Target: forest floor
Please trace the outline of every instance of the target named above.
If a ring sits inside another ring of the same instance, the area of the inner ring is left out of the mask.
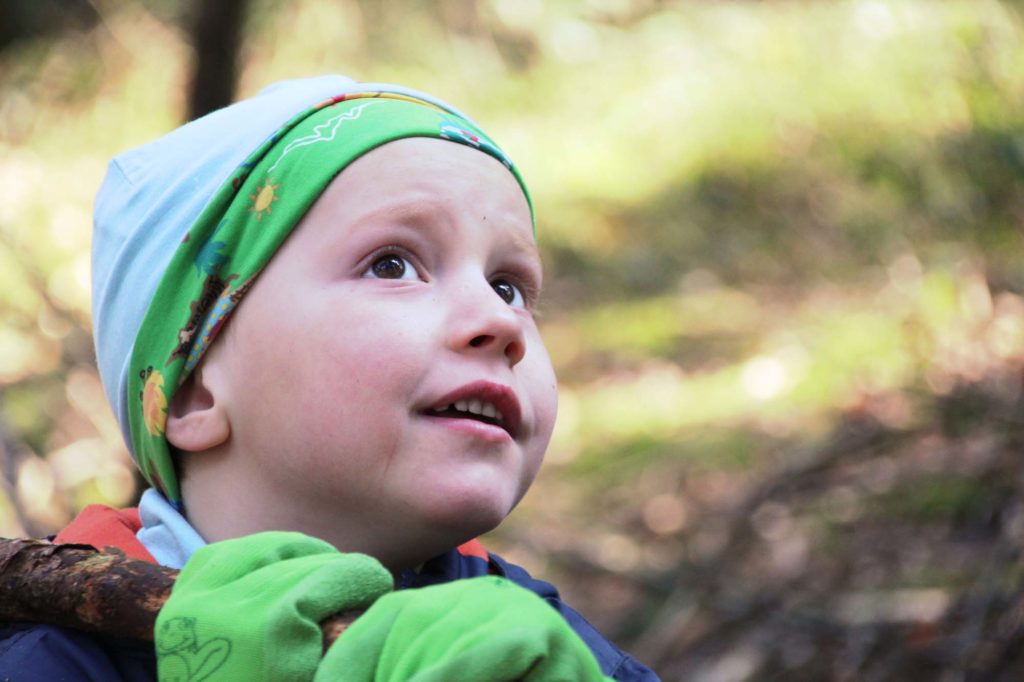
[[[928,425],[894,428],[875,419],[869,406],[847,413],[828,441],[780,466],[717,476],[720,501],[703,504],[674,540],[681,544],[680,560],[661,572],[624,571],[612,577],[577,555],[563,554],[559,561],[573,574],[577,593],[598,595],[588,606],[600,618],[612,611],[624,645],[668,680],[723,682],[762,680],[1017,680],[1024,675],[1024,576],[1020,559],[1024,538],[1024,399],[1024,373],[1015,365],[974,383],[960,385],[934,400]]]

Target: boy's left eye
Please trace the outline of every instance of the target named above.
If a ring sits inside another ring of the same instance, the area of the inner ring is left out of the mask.
[[[490,284],[499,297],[512,307],[526,307],[525,299],[520,288],[504,279],[499,279]]]
[[[415,280],[420,279],[420,275],[413,264],[408,260],[396,254],[386,254],[374,260],[364,274],[365,277],[382,279],[405,280]]]

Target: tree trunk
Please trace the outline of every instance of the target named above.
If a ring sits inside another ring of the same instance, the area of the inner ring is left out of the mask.
[[[192,4],[193,15],[191,21],[190,34],[194,55],[188,105],[188,119],[192,120],[229,104],[233,101],[237,82],[239,55],[248,0],[201,0]]]

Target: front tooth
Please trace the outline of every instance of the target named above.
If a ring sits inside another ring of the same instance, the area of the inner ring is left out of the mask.
[[[495,413],[494,418],[500,423],[504,422],[503,421],[503,416],[501,412],[495,408]]]
[[[480,400],[475,399],[470,401],[469,400],[468,412],[475,414],[482,414],[483,404]]]
[[[482,411],[482,415],[489,418],[495,418],[497,413],[496,409],[494,405],[490,403],[484,403]]]
[[[464,412],[467,411],[469,406],[468,401],[464,400],[460,400],[453,403],[456,410]]]

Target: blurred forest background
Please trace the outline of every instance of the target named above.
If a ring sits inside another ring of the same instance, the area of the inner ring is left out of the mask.
[[[548,277],[541,323],[561,381],[561,412],[545,470],[519,509],[487,544],[554,582],[596,625],[670,680],[1007,680],[1024,678],[1024,399],[1024,24],[1019,3],[984,0],[730,1],[636,0],[257,0],[245,1],[1,0],[0,34],[0,536],[45,535],[89,502],[131,505],[140,491],[95,371],[89,319],[89,251],[92,200],[110,156],[168,131],[194,114],[283,78],[331,72],[419,87],[455,103],[480,121],[520,165],[534,192]]]

